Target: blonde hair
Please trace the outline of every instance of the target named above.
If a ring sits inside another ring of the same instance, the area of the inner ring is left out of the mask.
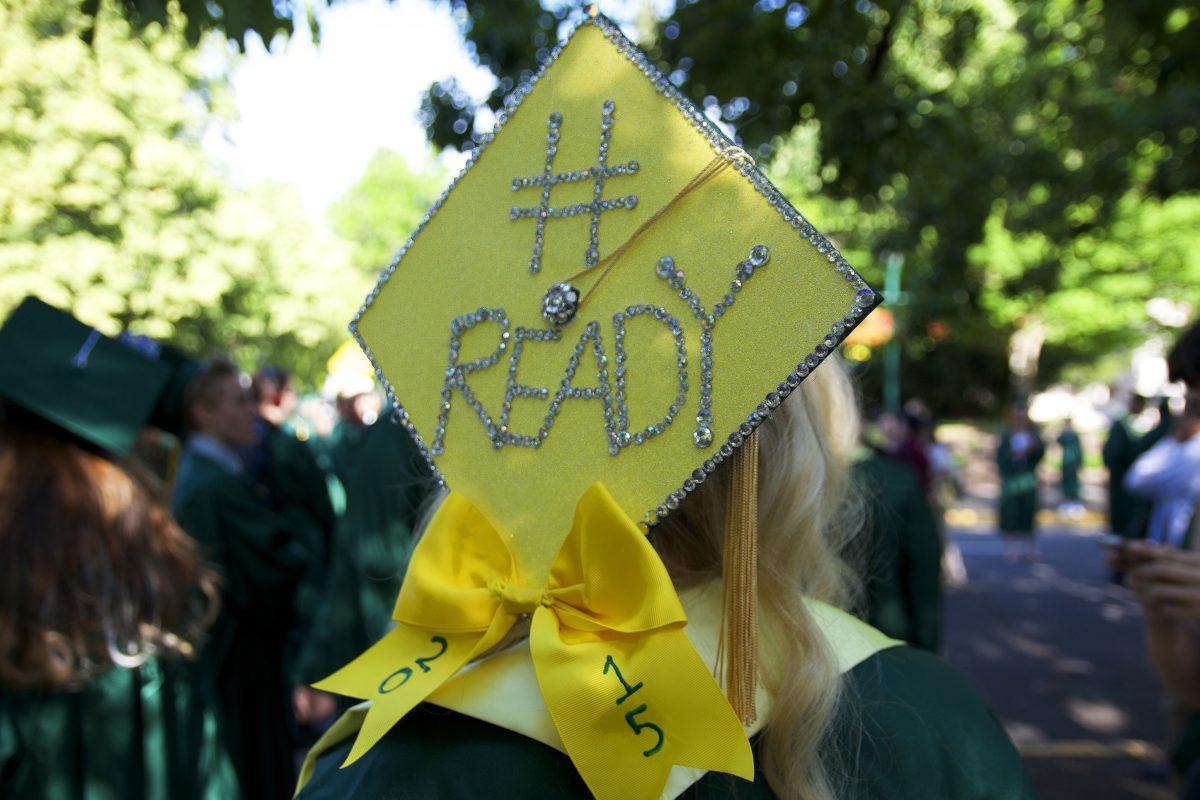
[[[834,762],[839,754],[825,748],[842,694],[841,671],[823,635],[803,601],[807,597],[847,610],[856,610],[862,599],[854,546],[865,521],[862,499],[851,490],[850,461],[861,431],[857,397],[840,359],[832,355],[759,428],[758,494],[758,592],[762,679],[773,700],[770,718],[766,721],[761,768],[775,794],[785,800],[834,800],[839,788],[833,777],[847,771]],[[650,538],[678,588],[696,586],[721,578],[731,459],[727,460],[666,519],[651,530]],[[430,498],[414,541],[420,539],[445,495],[444,490]],[[491,652],[499,651],[528,635],[528,624],[518,623]]]
[[[803,602],[806,596],[847,610],[858,605],[861,587],[848,558],[853,538],[862,527],[862,505],[850,488],[849,464],[859,434],[859,414],[851,382],[837,358],[815,371],[759,429],[758,603],[764,655],[761,678],[772,697],[772,711],[765,728],[762,771],[773,791],[782,799],[827,800],[838,795],[828,754],[822,754],[841,695],[841,674],[826,641]],[[726,460],[671,516],[653,529],[652,540],[677,586],[682,588],[721,578],[730,462]]]

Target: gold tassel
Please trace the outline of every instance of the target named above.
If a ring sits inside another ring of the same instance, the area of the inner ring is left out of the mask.
[[[734,711],[744,725],[751,725],[756,719],[755,699],[758,661],[757,644],[757,599],[758,445],[756,431],[733,454],[732,474],[729,490],[723,559],[724,601],[722,653],[717,657],[724,662],[726,694]]]

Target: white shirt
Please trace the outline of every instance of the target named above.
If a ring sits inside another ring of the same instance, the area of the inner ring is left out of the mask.
[[[195,453],[212,461],[229,473],[240,475],[244,473],[245,469],[243,462],[237,452],[219,440],[206,434],[194,433],[188,437],[186,447]]]
[[[1184,442],[1171,437],[1165,438],[1136,460],[1126,475],[1124,485],[1128,491],[1153,502],[1147,538],[1160,543],[1181,547],[1200,499],[1200,435],[1195,435]]]

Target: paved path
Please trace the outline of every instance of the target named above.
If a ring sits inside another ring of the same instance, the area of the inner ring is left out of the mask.
[[[1173,800],[1167,782],[1150,776],[1166,738],[1166,714],[1144,653],[1140,615],[1130,592],[1109,582],[1095,538],[1096,528],[1050,528],[1040,536],[1043,564],[1007,564],[1000,539],[984,529],[952,528],[951,535],[963,552],[969,576],[967,586],[947,592],[945,658],[966,673],[1022,749],[1042,800]]]

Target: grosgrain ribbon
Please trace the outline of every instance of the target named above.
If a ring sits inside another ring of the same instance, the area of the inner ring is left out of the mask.
[[[344,766],[360,758],[399,720],[473,658],[497,645],[520,616],[531,613],[530,650],[542,695],[566,751],[594,795],[602,800],[659,797],[673,764],[730,773],[753,780],[753,758],[746,734],[721,690],[684,633],[686,617],[665,568],[643,535],[599,482],[588,489],[578,502],[573,525],[542,587],[521,581],[504,537],[465,497],[450,493],[415,550],[393,616],[399,625],[347,666],[315,685],[319,689],[373,701]]]

